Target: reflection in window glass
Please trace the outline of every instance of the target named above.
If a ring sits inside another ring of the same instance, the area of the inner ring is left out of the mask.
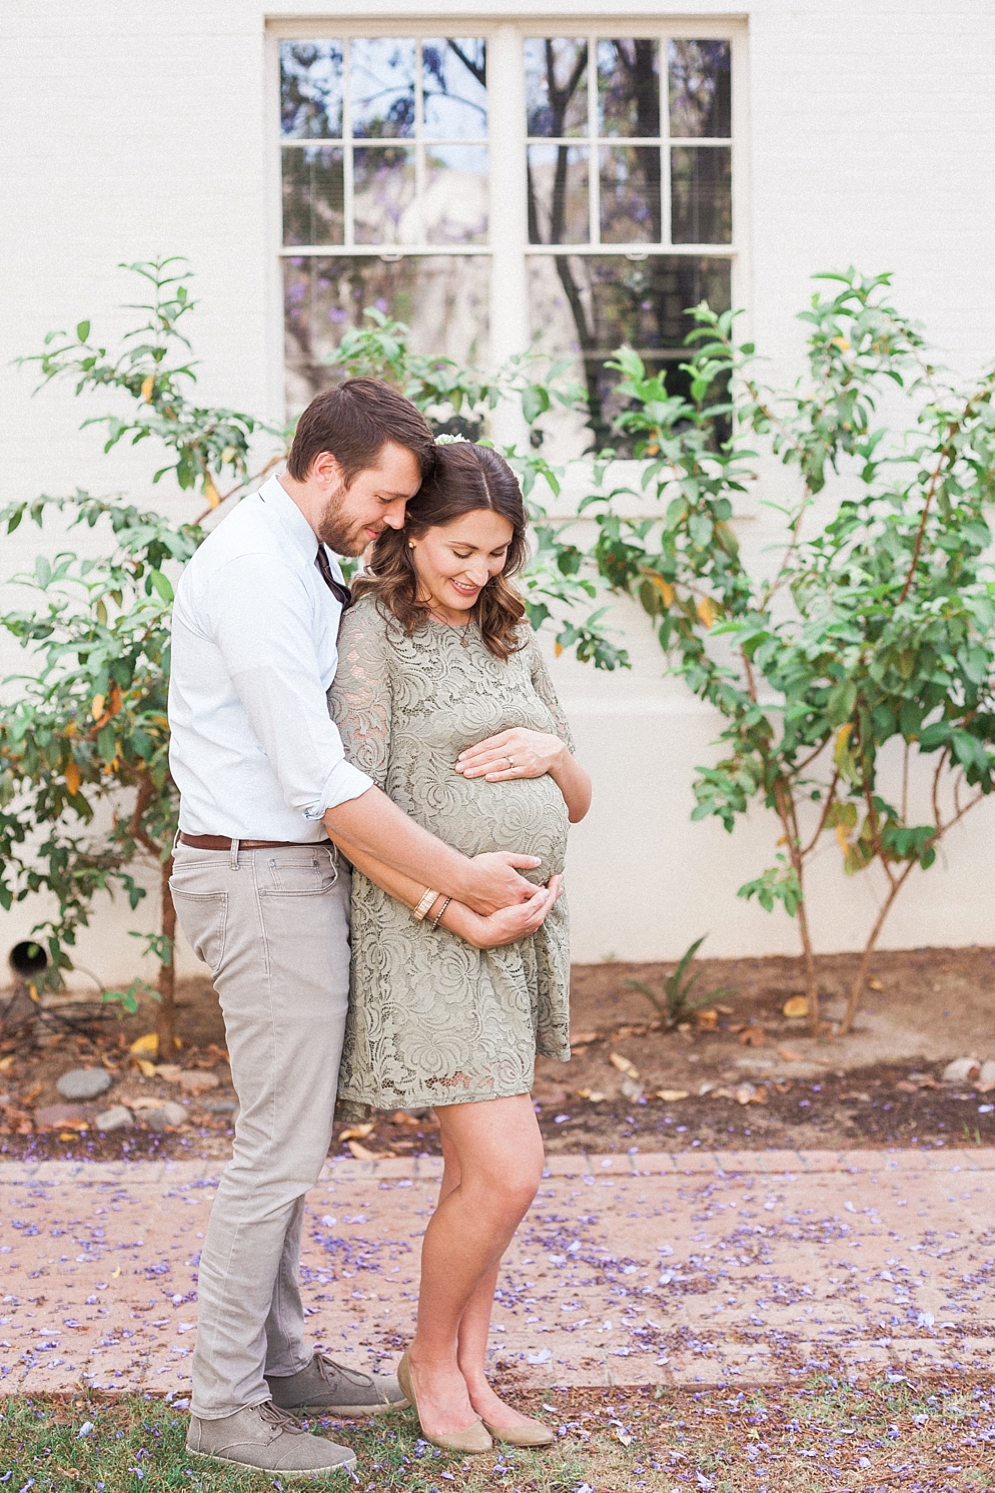
[[[665,370],[668,391],[686,392],[687,380],[678,367],[688,356],[683,340],[694,325],[685,310],[705,299],[718,312],[731,305],[730,260],[710,257],[651,255],[636,263],[616,256],[579,256],[534,257],[530,261],[530,321],[533,334],[539,333],[543,350],[554,356],[571,356],[577,360],[576,374],[586,385],[590,415],[587,422],[592,447],[619,443],[611,433],[611,420],[623,405],[615,391],[620,376],[604,367],[605,360],[624,342],[635,349],[653,371]]]
[[[309,145],[302,148],[283,148],[283,242],[287,245],[340,244],[344,242],[344,153],[341,147]]]
[[[732,240],[731,180],[731,150],[727,147],[674,147],[671,152],[672,243],[727,244]]]
[[[731,62],[729,41],[712,40],[671,40],[669,44],[669,76],[670,132],[672,137],[698,137],[731,138]]]
[[[415,157],[412,149],[397,145],[358,147],[353,152],[355,242],[363,244],[414,244],[421,240],[416,198]]]
[[[341,257],[293,256],[283,259],[285,302],[285,347],[288,417],[295,417],[318,391],[335,381],[324,360],[338,344],[345,330],[363,323],[363,309],[371,305],[411,326],[415,351],[447,356],[466,366],[485,367],[488,356],[488,308],[490,261],[486,256],[406,256],[390,263],[378,257],[345,256]]]
[[[353,39],[350,45],[350,88],[353,136],[367,138],[397,138],[414,136],[415,130],[415,41],[409,38]]]
[[[282,41],[280,45],[281,89],[281,133],[286,138],[336,138],[342,135],[344,55],[342,41]]]
[[[589,148],[563,145],[529,145],[527,159],[530,242],[576,244],[589,242],[588,178]]]
[[[601,135],[656,139],[660,134],[660,86],[657,41],[652,39],[602,40],[597,45],[598,79],[598,128]]]
[[[600,210],[602,243],[658,243],[661,237],[660,196],[661,163],[659,146],[613,146],[600,148]]]
[[[428,138],[448,140],[470,140],[487,138],[486,61],[486,42],[481,39],[423,39],[422,44],[422,82],[424,102],[424,132]]]
[[[528,38],[524,44],[528,132],[530,136],[553,138],[587,134],[588,105],[587,98],[587,73],[588,45],[585,39],[558,39]]]
[[[487,173],[488,152],[486,146],[456,145],[433,145],[426,149],[426,185],[422,203],[423,226],[427,242],[434,244],[478,244],[486,242],[488,227],[488,207],[489,195]]]

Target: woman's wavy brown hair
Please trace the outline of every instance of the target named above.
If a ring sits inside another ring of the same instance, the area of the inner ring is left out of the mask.
[[[470,613],[491,653],[504,661],[522,646],[517,630],[525,612],[524,601],[508,579],[519,571],[526,557],[526,511],[518,481],[505,460],[494,449],[464,441],[438,446],[435,468],[408,504],[403,529],[385,529],[375,542],[366,568],[352,584],[353,597],[374,594],[383,611],[391,613],[409,634],[430,614],[428,606],[417,600],[417,577],[408,540],[421,537],[431,528],[444,527],[466,513],[487,509],[507,519],[513,530],[504,569],[485,584]]]

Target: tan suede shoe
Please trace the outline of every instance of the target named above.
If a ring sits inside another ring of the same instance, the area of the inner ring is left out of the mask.
[[[267,1400],[216,1420],[203,1420],[191,1415],[186,1447],[192,1455],[239,1467],[278,1473],[283,1476],[312,1475],[317,1472],[352,1469],[356,1463],[356,1455],[349,1449],[308,1433],[291,1417]]]

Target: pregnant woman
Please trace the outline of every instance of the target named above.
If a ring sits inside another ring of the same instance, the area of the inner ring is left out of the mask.
[[[440,1200],[424,1236],[416,1334],[397,1371],[428,1440],[460,1452],[487,1452],[495,1439],[529,1447],[553,1441],[551,1431],[505,1404],[487,1384],[484,1356],[500,1259],[535,1195],[543,1165],[542,1143],[530,1097],[535,1055],[569,1059],[567,911],[558,894],[569,822],[583,818],[590,801],[589,777],[573,758],[570,736],[518,593],[509,582],[524,560],[526,513],[517,481],[504,460],[491,449],[457,441],[440,447],[436,471],[408,505],[405,526],[380,535],[341,628],[338,671],[329,699],[349,758],[416,820],[468,855],[512,846],[540,858],[535,902],[483,920],[425,887],[384,876],[379,865],[344,845],[356,868],[352,897],[352,998],[339,1084],[340,1097],[356,1110],[433,1106],[440,1121],[444,1168]]]

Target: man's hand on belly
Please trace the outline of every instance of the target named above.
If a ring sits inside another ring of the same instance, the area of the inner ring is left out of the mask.
[[[541,861],[536,857],[501,851],[482,853],[470,859],[466,891],[460,899],[483,917],[527,901],[535,894],[536,887],[518,875],[516,869],[535,870],[541,866]]]

